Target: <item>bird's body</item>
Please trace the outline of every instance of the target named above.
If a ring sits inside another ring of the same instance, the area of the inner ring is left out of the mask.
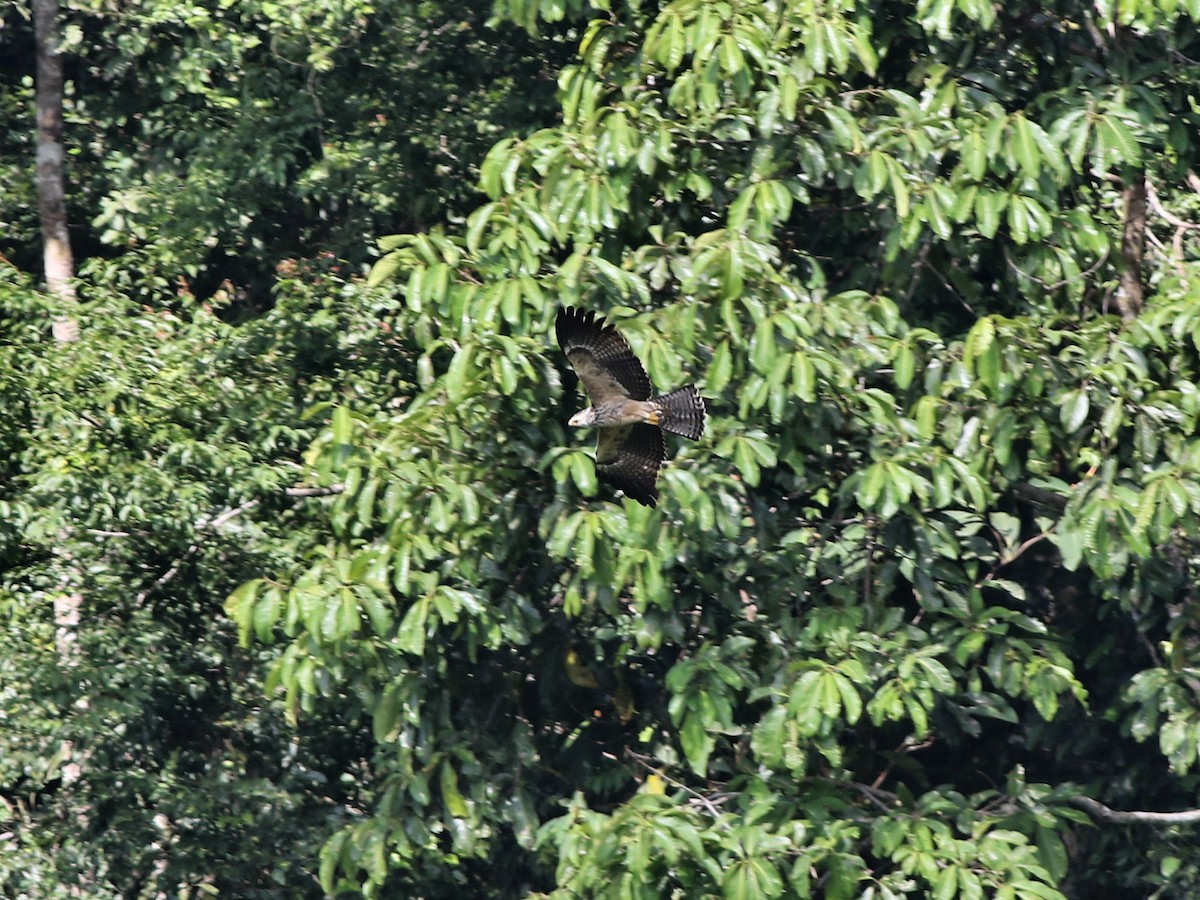
[[[658,495],[656,478],[665,455],[664,430],[697,440],[703,433],[706,415],[704,403],[694,384],[655,398],[648,377],[620,334],[593,313],[569,307],[560,310],[556,322],[557,340],[583,383],[593,405],[571,417],[569,425],[599,428],[596,457],[597,473],[643,505],[655,506]]]

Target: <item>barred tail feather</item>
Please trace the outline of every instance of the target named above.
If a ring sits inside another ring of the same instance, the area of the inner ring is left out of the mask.
[[[695,440],[699,439],[704,431],[706,416],[705,404],[694,384],[656,398],[652,401],[661,413],[660,427],[665,430]]]

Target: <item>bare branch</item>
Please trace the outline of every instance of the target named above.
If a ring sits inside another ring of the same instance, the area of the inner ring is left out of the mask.
[[[1023,554],[1031,547],[1052,536],[1057,523],[1046,531],[1035,535],[1025,540],[1016,547],[1011,554],[1006,557],[1002,557],[996,566],[983,580],[980,585],[985,584],[997,577],[999,571],[1013,562]],[[994,534],[996,529],[992,529]]]
[[[642,767],[649,773],[655,774],[673,786],[692,796],[697,805],[701,806],[715,818],[720,816],[720,811],[709,798],[683,783],[667,775],[660,767],[653,764],[653,759],[626,747],[626,755]]]
[[[1029,279],[1048,291],[1056,290],[1074,282],[1086,279],[1096,272],[1108,260],[1108,251],[1103,252],[1093,265],[1075,275],[1053,283],[1049,283],[1022,269],[1013,261],[1007,248],[1005,248],[1004,255],[1006,262],[1019,276]]]
[[[341,494],[345,491],[345,486],[341,484],[337,484],[326,487],[293,487],[285,489],[284,494],[291,497],[303,497],[326,496]]]
[[[1200,824],[1200,809],[1185,810],[1173,812],[1123,811],[1114,810],[1096,800],[1083,796],[1072,797],[1068,802],[1099,820],[1117,824],[1154,824],[1165,825]]]
[[[1188,230],[1200,230],[1200,223],[1193,223],[1183,220],[1171,213],[1164,207],[1152,182],[1147,177],[1146,182],[1146,191],[1147,199],[1151,208],[1157,215],[1178,228]]]
[[[884,812],[891,812],[899,803],[899,797],[894,793],[882,790],[875,786],[863,784],[858,782],[838,782],[848,786],[857,791]]]

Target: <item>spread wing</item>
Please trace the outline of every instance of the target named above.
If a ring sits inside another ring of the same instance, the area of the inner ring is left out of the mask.
[[[614,327],[597,318],[594,312],[570,307],[559,309],[556,324],[556,331],[558,342],[582,382],[593,405],[599,405],[611,400],[628,397],[637,400],[649,400],[652,391],[649,379],[644,369],[627,344]]]
[[[621,427],[599,429],[596,456],[597,473],[607,481],[624,492],[629,497],[646,506],[655,507],[658,496],[656,482],[658,471],[665,456],[665,445],[661,429],[657,426],[640,423]]]

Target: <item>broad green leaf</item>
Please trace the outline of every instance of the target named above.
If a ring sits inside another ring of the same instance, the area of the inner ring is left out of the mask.
[[[1059,403],[1060,420],[1065,431],[1070,434],[1079,430],[1087,419],[1090,409],[1088,393],[1086,389],[1076,389],[1065,393]]]

